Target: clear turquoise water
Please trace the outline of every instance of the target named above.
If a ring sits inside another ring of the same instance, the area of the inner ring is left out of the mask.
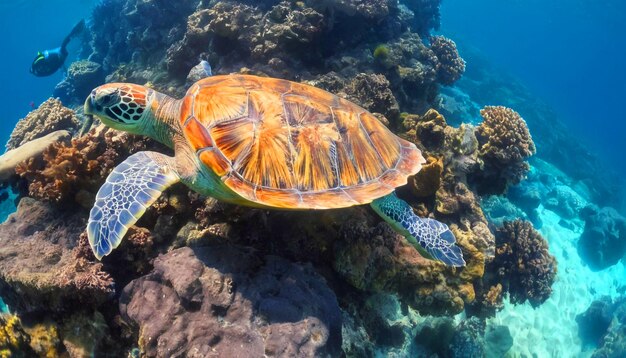
[[[626,148],[626,108],[623,104],[626,92],[626,2],[621,0],[574,0],[515,0],[511,1],[491,0],[446,0],[442,2],[442,22],[441,31],[456,41],[477,48],[486,55],[495,66],[518,77],[534,92],[547,100],[574,133],[604,159],[609,166],[616,169],[622,176],[626,175],[626,162],[623,158]]]

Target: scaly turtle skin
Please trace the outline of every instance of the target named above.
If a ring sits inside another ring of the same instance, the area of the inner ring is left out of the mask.
[[[206,77],[194,84],[183,99],[176,100],[148,88],[131,84],[106,84],[95,89],[85,102],[85,113],[97,115],[106,125],[132,133],[147,135],[173,148],[176,154],[174,158],[152,152],[140,152],[130,157],[113,171],[98,193],[88,224],[88,236],[96,257],[100,258],[119,245],[128,227],[134,223],[168,186],[180,181],[199,193],[221,200],[246,206],[300,210],[340,208],[370,203],[375,211],[408,239],[425,257],[437,259],[454,266],[464,266],[462,254],[447,226],[434,220],[416,217],[410,206],[395,196],[395,188],[405,184],[408,176],[419,172],[424,159],[415,145],[396,136],[367,111],[350,102],[315,87],[279,79],[240,75]]]

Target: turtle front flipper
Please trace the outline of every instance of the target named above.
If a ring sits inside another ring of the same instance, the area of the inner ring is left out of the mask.
[[[139,152],[129,157],[113,170],[97,193],[95,204],[91,210],[87,228],[89,242],[97,260],[108,254],[119,245],[129,227],[133,225],[144,213],[149,206],[157,199],[166,188],[179,181],[179,177],[174,171],[175,166],[172,158],[156,152]]]
[[[409,242],[426,258],[438,260],[450,266],[460,267],[465,266],[465,262],[461,250],[456,244],[456,239],[449,229],[447,225],[433,219],[418,217],[407,203],[397,197],[394,192],[388,195],[375,200],[371,204],[372,208],[397,231],[406,237]]]

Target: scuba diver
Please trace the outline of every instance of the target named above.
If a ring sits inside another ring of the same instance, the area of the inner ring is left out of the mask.
[[[63,66],[68,54],[66,47],[72,39],[81,33],[85,27],[85,21],[81,20],[72,30],[68,36],[64,40],[61,46],[57,48],[43,51],[38,53],[31,66],[30,72],[36,76],[43,77],[51,75]]]

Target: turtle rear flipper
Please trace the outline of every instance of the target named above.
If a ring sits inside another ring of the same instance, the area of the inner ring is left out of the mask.
[[[143,215],[146,210],[161,194],[168,187],[180,180],[178,174],[174,172],[175,165],[172,158],[156,152],[139,152],[129,157],[113,170],[97,193],[95,204],[91,210],[87,228],[89,242],[95,256],[99,259],[108,254],[119,245],[127,230]]]
[[[408,204],[396,196],[394,192],[388,195],[375,200],[371,204],[372,208],[396,230],[407,238],[407,239],[425,258],[438,260],[449,266],[460,267],[465,266],[465,262],[460,247],[456,245],[456,239],[446,224],[430,218],[421,218],[416,215]]]

